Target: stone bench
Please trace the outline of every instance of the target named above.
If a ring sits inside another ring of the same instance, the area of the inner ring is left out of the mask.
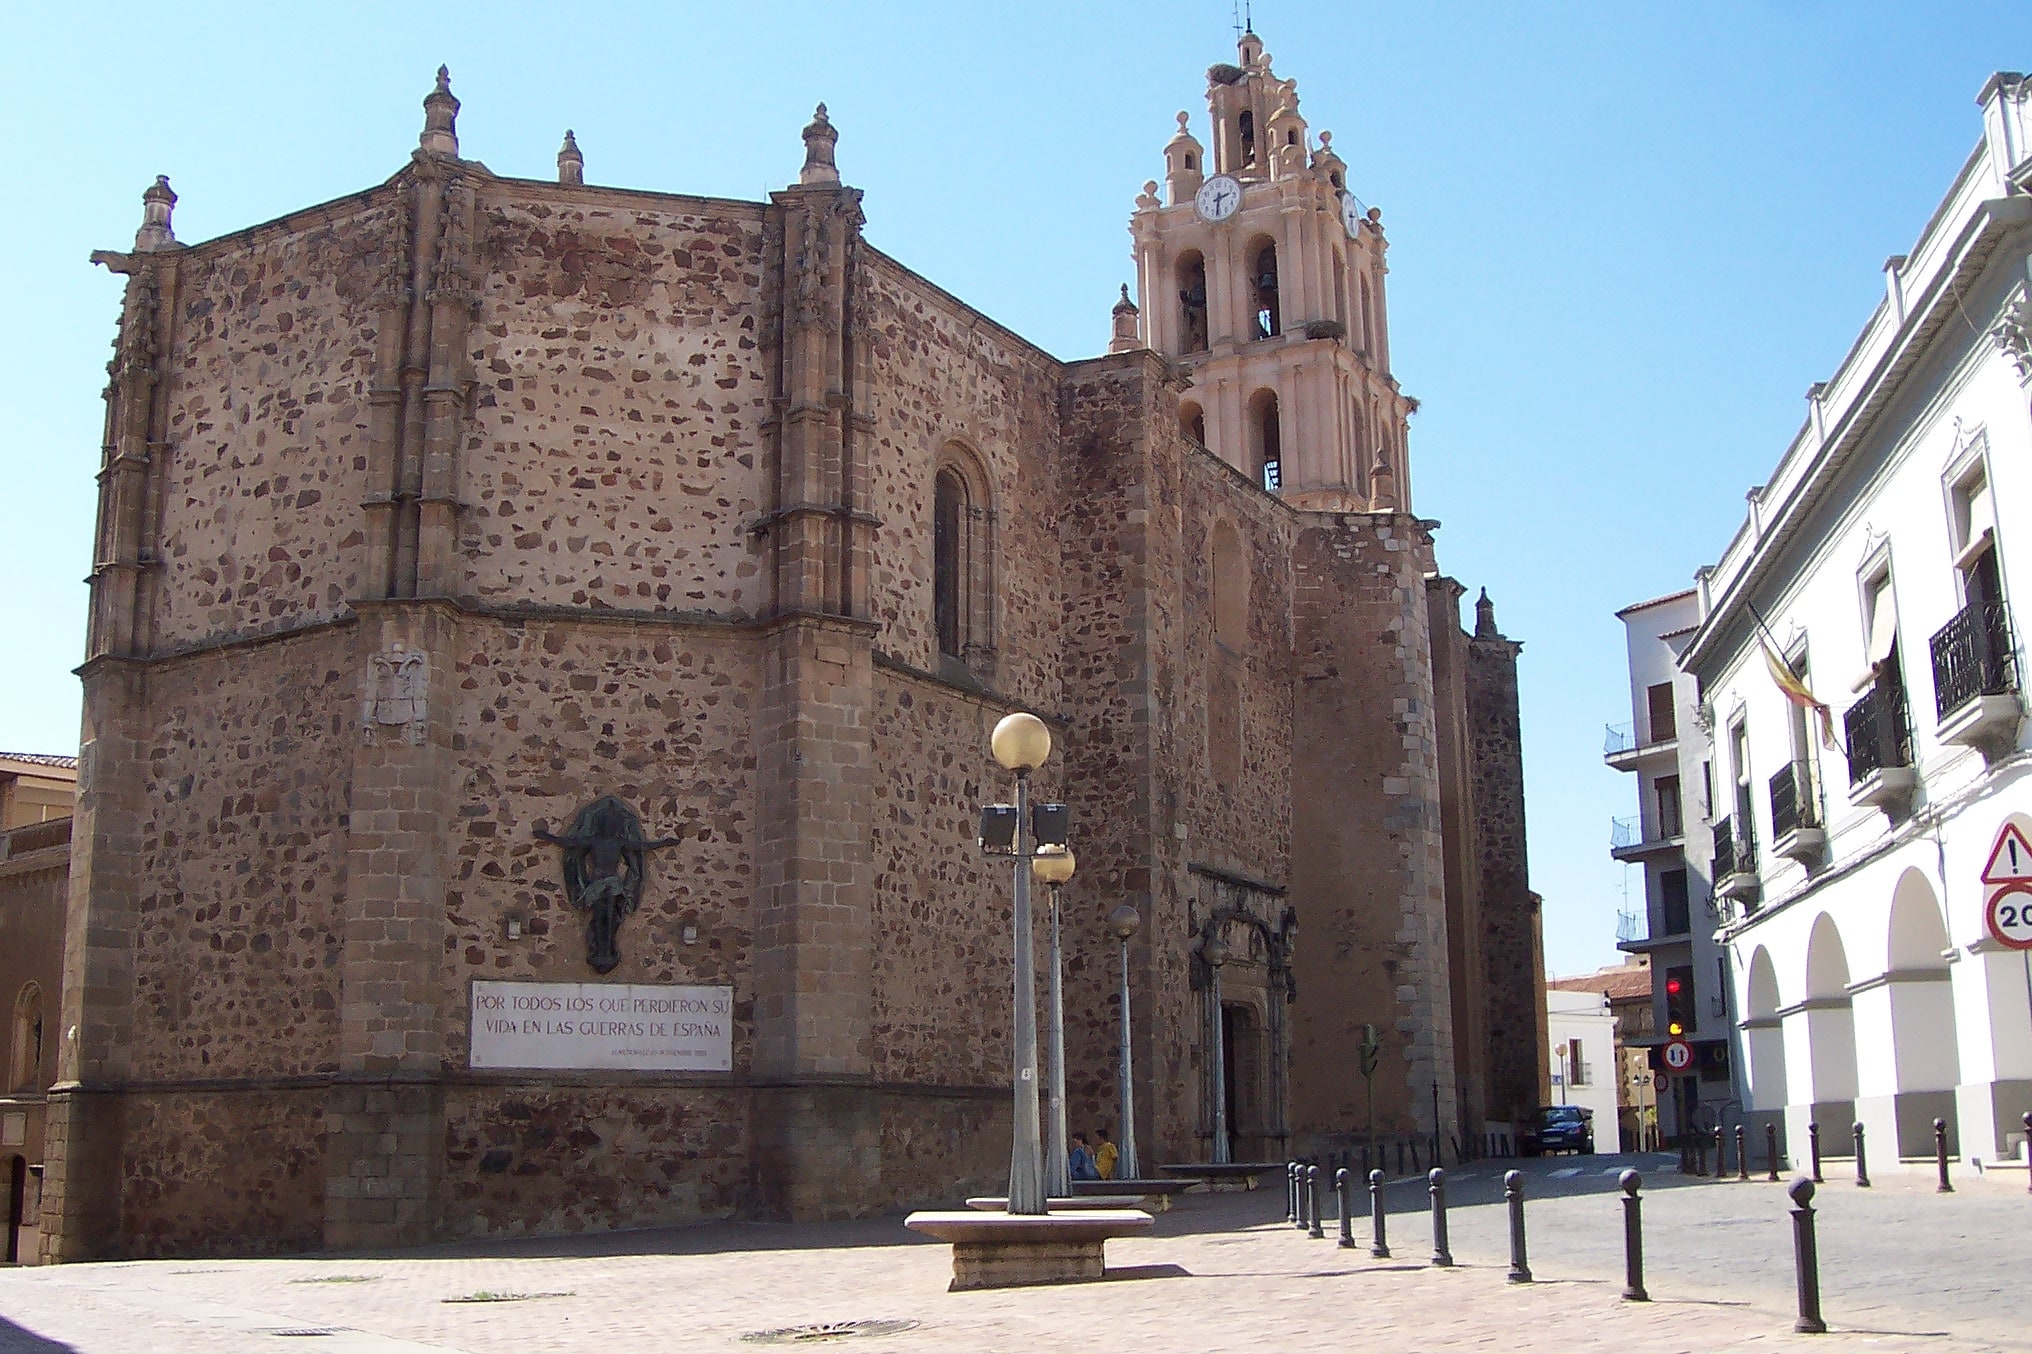
[[[1031,1216],[982,1211],[921,1211],[907,1216],[904,1226],[953,1246],[953,1275],[949,1291],[1036,1285],[1105,1278],[1104,1243],[1110,1238],[1138,1234],[1152,1226],[1153,1216],[1138,1209],[1085,1209]]]

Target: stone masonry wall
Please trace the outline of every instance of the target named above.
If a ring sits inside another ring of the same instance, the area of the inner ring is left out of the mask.
[[[1294,894],[1324,904],[1301,915],[1294,1034],[1293,1126],[1302,1147],[1307,1134],[1359,1131],[1367,1122],[1365,1095],[1355,1065],[1362,1024],[1376,1024],[1384,1044],[1376,1084],[1376,1129],[1382,1132],[1433,1131],[1435,1094],[1440,1128],[1453,1126],[1455,1098],[1441,850],[1440,791],[1425,575],[1431,544],[1424,525],[1399,513],[1326,517],[1301,533],[1297,546],[1295,780],[1307,790],[1294,801]]]
[[[385,245],[397,216],[393,192],[380,191],[298,218],[213,242],[180,258],[171,306],[175,338],[166,363],[168,452],[158,476],[161,572],[151,591],[155,601],[150,645],[177,647],[222,636],[277,630],[341,616],[360,587],[363,541],[358,506],[364,494],[369,391]]]
[[[751,527],[769,501],[757,441],[769,411],[770,375],[757,331],[762,313],[762,208],[750,204],[557,189],[520,182],[494,185],[484,200],[491,271],[472,336],[471,362],[478,382],[463,464],[465,591],[480,599],[518,604],[757,615],[768,605],[767,582]]]
[[[1525,819],[1516,662],[1521,645],[1500,637],[1470,640],[1467,689],[1479,871],[1482,888],[1483,949],[1489,1042],[1490,1114],[1497,1119],[1521,1119],[1535,1109],[1545,1081],[1542,1065],[1548,1054],[1543,1020],[1543,967],[1537,897],[1530,892],[1526,859]]]

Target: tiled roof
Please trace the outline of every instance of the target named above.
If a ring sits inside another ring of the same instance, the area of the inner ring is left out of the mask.
[[[77,766],[77,758],[73,756],[65,756],[49,754],[0,752],[0,761],[13,761],[53,768],[75,770]]]
[[[1619,966],[1583,976],[1549,980],[1546,985],[1548,989],[1571,991],[1601,992],[1611,1001],[1626,1000],[1649,996],[1652,991],[1652,973],[1649,967],[1623,967]]]

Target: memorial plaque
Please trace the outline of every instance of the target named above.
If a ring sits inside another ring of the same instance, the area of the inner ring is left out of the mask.
[[[720,987],[562,982],[475,981],[472,985],[469,1066],[474,1069],[567,1069],[725,1072],[732,1069],[732,988]]]

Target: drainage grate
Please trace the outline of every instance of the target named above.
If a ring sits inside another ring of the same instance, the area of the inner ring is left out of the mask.
[[[781,1344],[814,1343],[858,1337],[894,1334],[913,1329],[920,1324],[914,1320],[866,1320],[822,1323],[746,1333],[741,1338],[745,1344]]]

